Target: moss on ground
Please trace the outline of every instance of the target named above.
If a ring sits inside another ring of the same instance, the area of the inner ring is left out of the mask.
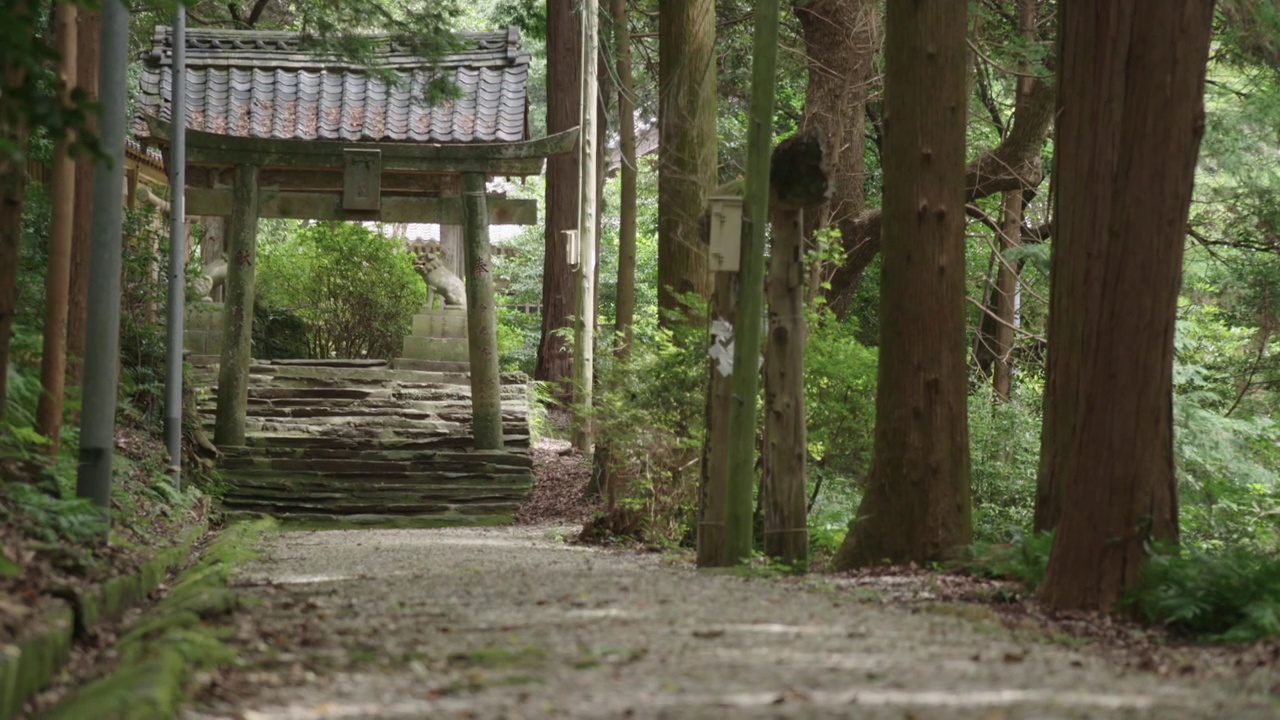
[[[95,720],[156,720],[174,717],[185,694],[186,682],[193,672],[227,664],[235,660],[235,652],[223,642],[229,630],[203,625],[203,620],[229,613],[237,607],[236,596],[226,588],[231,571],[237,563],[252,556],[258,535],[273,525],[269,520],[235,525],[222,532],[191,567],[181,573],[168,594],[143,618],[122,635],[117,645],[120,661],[109,675],[88,684],[45,716],[57,720],[78,720],[85,717]]]

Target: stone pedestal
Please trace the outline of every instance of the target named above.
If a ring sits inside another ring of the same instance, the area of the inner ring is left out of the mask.
[[[396,363],[400,365],[402,360],[468,364],[467,317],[464,307],[447,307],[425,308],[413,317],[411,333],[405,337],[402,355]]]
[[[223,335],[224,309],[222,303],[202,302],[187,302],[184,328],[184,349],[193,356],[210,356],[217,357],[221,354]]]

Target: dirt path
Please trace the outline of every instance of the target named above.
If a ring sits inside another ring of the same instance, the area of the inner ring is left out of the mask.
[[[711,575],[665,564],[658,555],[638,555],[565,545],[551,529],[527,528],[310,532],[273,535],[262,558],[245,568],[236,581],[255,604],[238,618],[244,666],[219,678],[186,720],[350,718],[1005,718],[1277,718],[1266,697],[1219,685],[1177,683],[1140,673],[1122,673],[1093,656],[1056,644],[1017,642],[1002,631],[978,628],[952,615],[911,611],[859,602],[854,592],[724,575]]]

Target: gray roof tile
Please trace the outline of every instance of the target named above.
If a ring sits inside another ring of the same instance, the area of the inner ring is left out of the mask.
[[[432,62],[411,56],[385,38],[374,38],[382,50],[380,67],[391,72],[397,80],[391,86],[352,63],[307,48],[305,39],[297,33],[192,29],[186,38],[188,127],[195,130],[248,137],[385,142],[513,142],[527,139],[526,115],[529,54],[520,50],[516,30],[459,35],[463,48]],[[139,100],[140,112],[168,121],[170,113],[172,47],[169,28],[157,27],[150,52],[145,53]],[[430,78],[441,73],[454,79],[460,95],[428,106],[422,98]],[[146,124],[140,120],[134,126],[138,135],[146,136]]]

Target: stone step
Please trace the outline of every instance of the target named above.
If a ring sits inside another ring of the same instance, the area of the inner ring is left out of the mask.
[[[377,459],[369,457],[350,459],[334,458],[244,457],[223,459],[219,465],[225,474],[245,477],[253,475],[267,476],[315,474],[322,479],[355,478],[397,478],[421,482],[484,478],[485,474],[504,475],[512,473],[528,473],[528,468],[521,465],[470,460],[464,462],[443,460],[423,452],[422,457],[412,460]]]
[[[246,436],[246,446],[225,446],[220,448],[225,458],[242,455],[265,456],[328,457],[365,457],[369,454],[393,457],[395,453],[419,454],[424,451],[470,450],[471,438],[467,436],[447,435],[429,438],[379,438],[323,437],[312,434],[280,433],[260,433]],[[529,443],[528,434],[509,433],[504,435],[505,453],[527,455]]]
[[[255,512],[279,516],[286,516],[299,513],[309,513],[337,515],[358,514],[414,515],[437,514],[478,515],[511,515],[519,506],[519,500],[492,500],[470,503],[451,503],[431,501],[395,500],[381,501],[302,497],[277,500],[261,498],[235,497],[229,496],[223,499],[223,506],[231,510]]]
[[[425,360],[400,357],[391,362],[393,369],[402,370],[428,371],[465,374],[469,373],[469,362],[451,362],[435,360]]]
[[[355,449],[329,448],[327,454],[313,448],[287,447],[263,448],[242,446],[225,448],[220,464],[224,468],[252,467],[256,464],[273,461],[326,462],[375,462],[428,464],[427,470],[444,474],[466,472],[477,466],[528,469],[532,468],[532,460],[527,451],[482,451],[470,449],[436,448],[421,450],[359,448]]]

